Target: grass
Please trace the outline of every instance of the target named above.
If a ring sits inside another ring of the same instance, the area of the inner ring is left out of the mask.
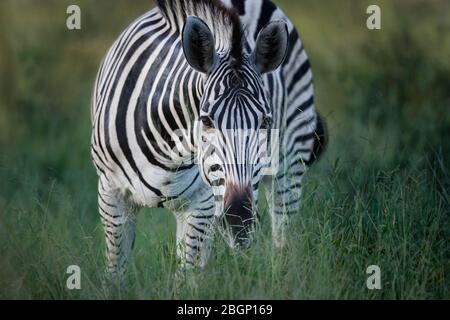
[[[64,28],[65,8],[74,1],[46,1],[41,4],[20,0],[0,3],[0,22],[12,26],[14,33],[1,29],[0,40],[8,45],[0,46],[0,72],[11,76],[7,82],[1,77],[0,117],[0,298],[11,299],[92,299],[113,298],[162,299],[178,298],[309,299],[450,299],[450,112],[450,81],[448,5],[445,1],[375,1],[383,7],[382,31],[368,31],[365,27],[365,1],[345,1],[328,3],[280,1],[298,27],[310,56],[316,81],[318,108],[327,118],[331,141],[325,157],[309,172],[305,182],[301,212],[293,218],[286,250],[277,251],[271,246],[269,217],[264,215],[256,243],[248,252],[233,252],[219,238],[215,241],[211,260],[205,270],[194,272],[198,287],[186,286],[175,292],[172,276],[175,269],[175,223],[171,214],[164,210],[144,209],[139,216],[136,243],[128,279],[129,291],[113,295],[103,292],[100,285],[104,263],[104,241],[96,206],[96,176],[89,155],[89,96],[98,63],[108,46],[128,22],[151,6],[147,1],[118,1],[113,5],[103,2],[79,1],[83,14],[83,31],[72,33]],[[80,265],[82,273],[82,290],[66,290],[67,266]],[[373,264],[381,266],[382,290],[368,290],[366,268]]]

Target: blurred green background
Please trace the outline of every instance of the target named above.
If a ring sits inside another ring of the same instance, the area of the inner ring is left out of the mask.
[[[96,72],[103,55],[122,30],[134,19],[154,6],[152,1],[33,0],[1,0],[0,9],[0,298],[50,299],[83,298],[241,298],[308,299],[312,298],[405,299],[450,298],[450,2],[446,0],[361,1],[357,0],[315,1],[276,1],[296,25],[307,49],[314,73],[318,108],[327,120],[331,142],[326,154],[305,180],[303,207],[291,228],[288,248],[280,253],[272,249],[270,237],[269,218],[264,216],[258,241],[249,252],[237,253],[230,251],[218,238],[211,261],[205,270],[197,272],[197,286],[186,286],[175,290],[171,273],[175,270],[173,217],[164,210],[144,210],[139,218],[136,244],[126,292],[112,293],[104,291],[100,285],[103,268],[104,243],[96,206],[96,175],[90,160],[90,95]],[[69,31],[66,27],[66,7],[77,3],[82,9],[82,31]],[[82,290],[69,291],[66,287],[66,267],[73,264],[80,265],[82,272]],[[382,272],[382,290],[371,291],[366,288],[366,267],[379,264]],[[368,4],[378,4],[382,11],[382,30],[371,31],[366,28]]]

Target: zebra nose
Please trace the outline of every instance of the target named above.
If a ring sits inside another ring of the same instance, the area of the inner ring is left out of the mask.
[[[222,226],[225,225],[231,233],[235,244],[240,247],[248,247],[248,239],[249,231],[252,227],[254,221],[252,204],[253,194],[250,185],[246,187],[237,187],[233,185],[227,185],[224,197],[224,215],[222,221],[220,222]]]

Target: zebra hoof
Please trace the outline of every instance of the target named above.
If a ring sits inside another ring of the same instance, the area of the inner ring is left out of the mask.
[[[174,280],[175,286],[175,293],[178,294],[184,291],[186,291],[190,293],[190,295],[197,292],[199,288],[199,287],[196,274],[195,269],[191,268],[188,269],[184,268],[179,268],[175,274],[175,282]]]
[[[125,280],[123,277],[119,277],[110,273],[107,273],[102,277],[101,282],[101,287],[105,297],[110,298],[121,298],[128,290]]]
[[[284,239],[274,238],[273,241],[274,248],[278,250],[281,250],[286,247],[286,240]]]

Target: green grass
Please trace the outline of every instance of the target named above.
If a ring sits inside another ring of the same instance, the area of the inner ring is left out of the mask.
[[[72,33],[64,28],[65,8],[74,1],[46,1],[37,5],[30,0],[0,2],[0,23],[12,26],[13,33],[1,27],[0,72],[11,76],[8,82],[1,76],[0,120],[0,298],[50,299],[153,298],[192,298],[357,299],[450,299],[450,95],[450,47],[449,4],[444,1],[375,1],[383,7],[382,31],[368,31],[365,27],[365,9],[369,2],[355,1],[302,2],[280,1],[298,27],[310,56],[316,81],[317,105],[327,120],[330,133],[330,145],[324,157],[305,177],[302,208],[290,227],[288,246],[282,251],[275,251],[270,240],[270,218],[265,214],[254,246],[246,252],[231,251],[220,238],[215,241],[210,262],[206,268],[193,274],[198,286],[183,286],[176,291],[172,277],[175,270],[175,223],[171,214],[164,210],[144,209],[139,216],[136,244],[127,280],[128,292],[110,294],[103,292],[100,286],[104,268],[104,241],[96,206],[96,175],[89,157],[90,120],[89,115],[90,89],[100,60],[109,45],[128,22],[151,6],[147,1],[118,1],[113,5],[106,2],[78,1],[83,11],[83,31]],[[82,273],[82,290],[68,291],[65,286],[67,266],[80,265]],[[368,290],[366,268],[374,264],[381,267],[382,290]]]

